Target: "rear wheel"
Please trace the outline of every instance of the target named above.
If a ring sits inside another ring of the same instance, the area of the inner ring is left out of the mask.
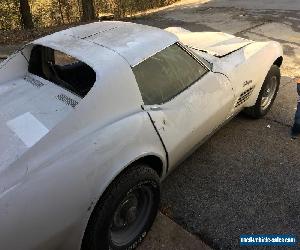
[[[134,249],[144,238],[152,225],[158,210],[160,198],[160,181],[156,172],[148,166],[143,165],[139,165],[127,170],[116,179],[109,187],[94,209],[88,224],[82,244],[82,250],[87,250],[112,249],[116,250],[127,249]]]
[[[272,65],[266,77],[256,102],[254,106],[247,108],[245,108],[244,113],[254,118],[260,118],[266,115],[270,109],[277,95],[280,83],[280,70],[278,66],[274,65]]]

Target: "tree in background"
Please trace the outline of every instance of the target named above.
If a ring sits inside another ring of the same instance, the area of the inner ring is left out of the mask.
[[[32,16],[29,3],[28,0],[20,0],[19,10],[20,10],[21,19],[22,25],[24,29],[30,29],[34,28],[34,25],[32,20]]]
[[[108,16],[110,15],[116,19],[122,18],[126,16],[130,16],[141,11],[170,4],[179,0],[0,0],[0,31],[5,31],[19,29],[28,29],[35,28],[40,29],[54,27],[66,26],[80,23],[80,21],[87,22],[94,20],[99,16]]]
[[[95,10],[93,0],[81,0],[82,6],[82,13],[81,20],[85,22],[89,21],[94,20],[96,19],[95,12]]]

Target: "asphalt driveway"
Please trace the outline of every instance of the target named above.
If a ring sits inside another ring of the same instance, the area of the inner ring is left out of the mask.
[[[195,31],[221,31],[256,40],[265,40],[272,39],[282,43],[285,54],[285,59],[282,68],[282,82],[278,97],[270,113],[266,118],[259,120],[252,120],[242,115],[237,116],[202,146],[166,179],[163,185],[162,211],[190,232],[196,235],[214,249],[239,249],[239,234],[295,234],[300,237],[300,140],[292,141],[289,137],[289,130],[295,110],[297,97],[293,78],[300,75],[299,67],[300,63],[300,2],[291,0],[283,1],[278,0],[274,1],[240,1],[212,0],[205,4],[201,1],[182,7],[173,7],[153,15],[135,20],[139,22],[164,28],[170,26],[180,26]]]

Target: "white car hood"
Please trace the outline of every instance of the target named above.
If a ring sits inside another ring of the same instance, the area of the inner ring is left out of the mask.
[[[191,32],[182,28],[172,27],[165,30],[176,35],[183,44],[189,47],[203,51],[204,51],[212,55],[217,57],[221,57],[225,56],[230,53],[246,46],[254,42],[243,38],[236,37],[232,35],[220,32]]]

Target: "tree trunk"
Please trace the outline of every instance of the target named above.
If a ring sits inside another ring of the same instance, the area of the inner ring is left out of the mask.
[[[29,3],[28,4],[28,0],[20,0],[20,6],[19,11],[20,9],[21,19],[22,25],[24,29],[30,29],[34,28],[34,25],[32,20],[32,16]]]
[[[82,15],[81,20],[85,22],[89,21],[94,20],[96,19],[95,15],[95,11],[94,7],[93,0],[81,0],[82,6]]]
[[[63,24],[65,24],[64,17],[63,13],[62,4],[61,0],[58,0],[58,5],[61,18]]]

